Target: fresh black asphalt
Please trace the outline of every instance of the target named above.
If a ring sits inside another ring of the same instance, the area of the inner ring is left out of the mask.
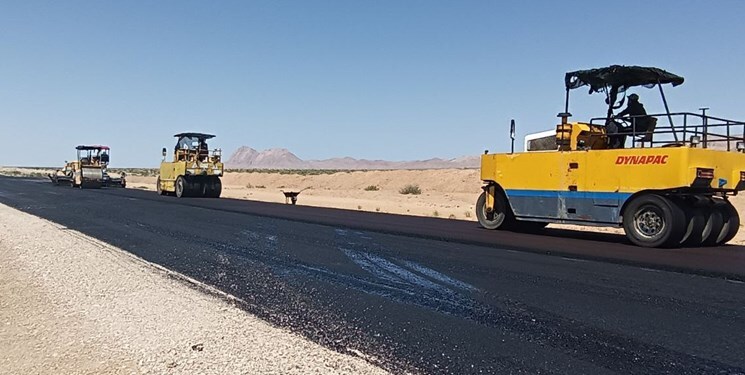
[[[475,229],[473,223],[262,203],[223,199],[179,199],[131,189],[78,190],[32,179],[0,178],[0,202],[101,240],[143,258],[206,283],[241,299],[240,307],[276,325],[290,329],[322,345],[346,353],[359,352],[373,362],[398,373],[468,374],[475,373],[525,373],[596,374],[613,373],[728,374],[745,373],[745,283],[698,274],[737,275],[743,248],[694,249],[679,254],[687,261],[663,261],[677,254],[658,251],[645,267],[646,257],[617,236],[580,237],[558,233],[539,235],[494,232]],[[720,259],[697,268],[695,259],[704,259],[707,250]],[[728,261],[727,267],[707,272]],[[583,249],[573,256],[572,248]]]

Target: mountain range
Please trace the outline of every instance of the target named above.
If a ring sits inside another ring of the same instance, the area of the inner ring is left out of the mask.
[[[434,158],[425,160],[405,161],[367,160],[348,157],[319,160],[302,160],[287,149],[277,148],[259,151],[247,146],[242,146],[235,151],[225,163],[228,168],[239,169],[332,169],[355,170],[390,169],[435,169],[458,168],[478,168],[480,161],[479,156],[469,156],[452,159],[446,159]]]

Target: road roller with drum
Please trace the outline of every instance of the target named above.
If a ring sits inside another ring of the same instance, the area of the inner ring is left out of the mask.
[[[481,178],[484,190],[477,200],[476,212],[479,223],[483,228],[522,231],[538,231],[549,223],[621,227],[632,244],[644,247],[690,247],[723,245],[734,238],[740,226],[739,214],[728,198],[745,189],[745,122],[709,116],[703,108],[701,113],[671,113],[662,86],[683,84],[684,78],[658,68],[618,65],[603,68],[570,72],[565,75],[566,97],[564,111],[559,114],[560,122],[553,132],[526,140],[524,152],[484,153],[481,158]],[[589,87],[590,92],[606,95],[607,115],[584,122],[569,122],[569,92],[579,87]],[[633,87],[658,88],[665,110],[663,114],[646,114],[646,110],[628,117],[624,112],[613,114],[626,101],[638,102],[638,94],[626,94]],[[514,146],[514,122],[511,133]]]
[[[125,174],[121,173],[119,177],[114,177],[110,176],[107,170],[110,159],[110,147],[101,145],[76,145],[77,159],[71,162],[67,162],[63,168],[48,176],[55,185],[69,185],[74,187],[87,188],[99,188],[103,186],[109,186],[126,187],[126,181]]]
[[[156,182],[157,192],[162,195],[171,194],[180,197],[199,197],[220,198],[222,187],[220,178],[224,172],[224,165],[221,160],[221,152],[220,148],[210,151],[207,142],[216,136],[208,134],[189,132],[176,134],[177,142],[174,149],[172,161],[166,161],[167,149],[162,149],[163,160],[160,166],[160,173]]]

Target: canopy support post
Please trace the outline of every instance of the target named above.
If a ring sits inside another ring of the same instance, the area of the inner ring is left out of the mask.
[[[606,127],[613,119],[613,108],[617,98],[619,87],[617,86],[612,86],[609,92],[607,92],[608,107],[606,121]]]
[[[670,113],[667,101],[662,86],[658,80],[658,83],[657,83],[665,108],[669,123],[670,128],[673,134],[676,143],[677,141],[678,143],[678,138],[674,128],[672,117]]]
[[[702,112],[702,119],[703,129],[702,140],[703,148],[708,148],[708,136],[707,138],[708,130],[708,119],[706,115],[706,111],[710,108],[707,107],[703,107],[705,108],[699,108]],[[729,147],[729,136],[727,141],[728,149]],[[729,131],[729,127],[727,127],[728,132]]]

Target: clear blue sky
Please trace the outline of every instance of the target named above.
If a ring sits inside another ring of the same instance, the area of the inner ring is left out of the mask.
[[[479,154],[483,149],[508,150],[508,119],[517,119],[519,135],[553,128],[563,105],[563,76],[566,71],[617,64],[658,66],[686,77],[686,84],[667,91],[672,110],[694,111],[705,104],[714,115],[745,120],[745,21],[745,1],[455,1],[420,0],[332,1],[7,1],[0,2],[0,124],[5,140],[0,165],[56,165],[74,156],[73,146],[82,142],[111,144],[113,167],[157,166],[161,147],[174,145],[173,133],[186,130],[213,132],[218,135],[211,146],[220,146],[228,153],[245,144],[258,149],[284,146],[306,160],[340,156],[404,160]],[[603,97],[575,90],[571,110],[578,120],[603,113]],[[639,89],[640,98],[650,112],[663,110],[656,90]]]

